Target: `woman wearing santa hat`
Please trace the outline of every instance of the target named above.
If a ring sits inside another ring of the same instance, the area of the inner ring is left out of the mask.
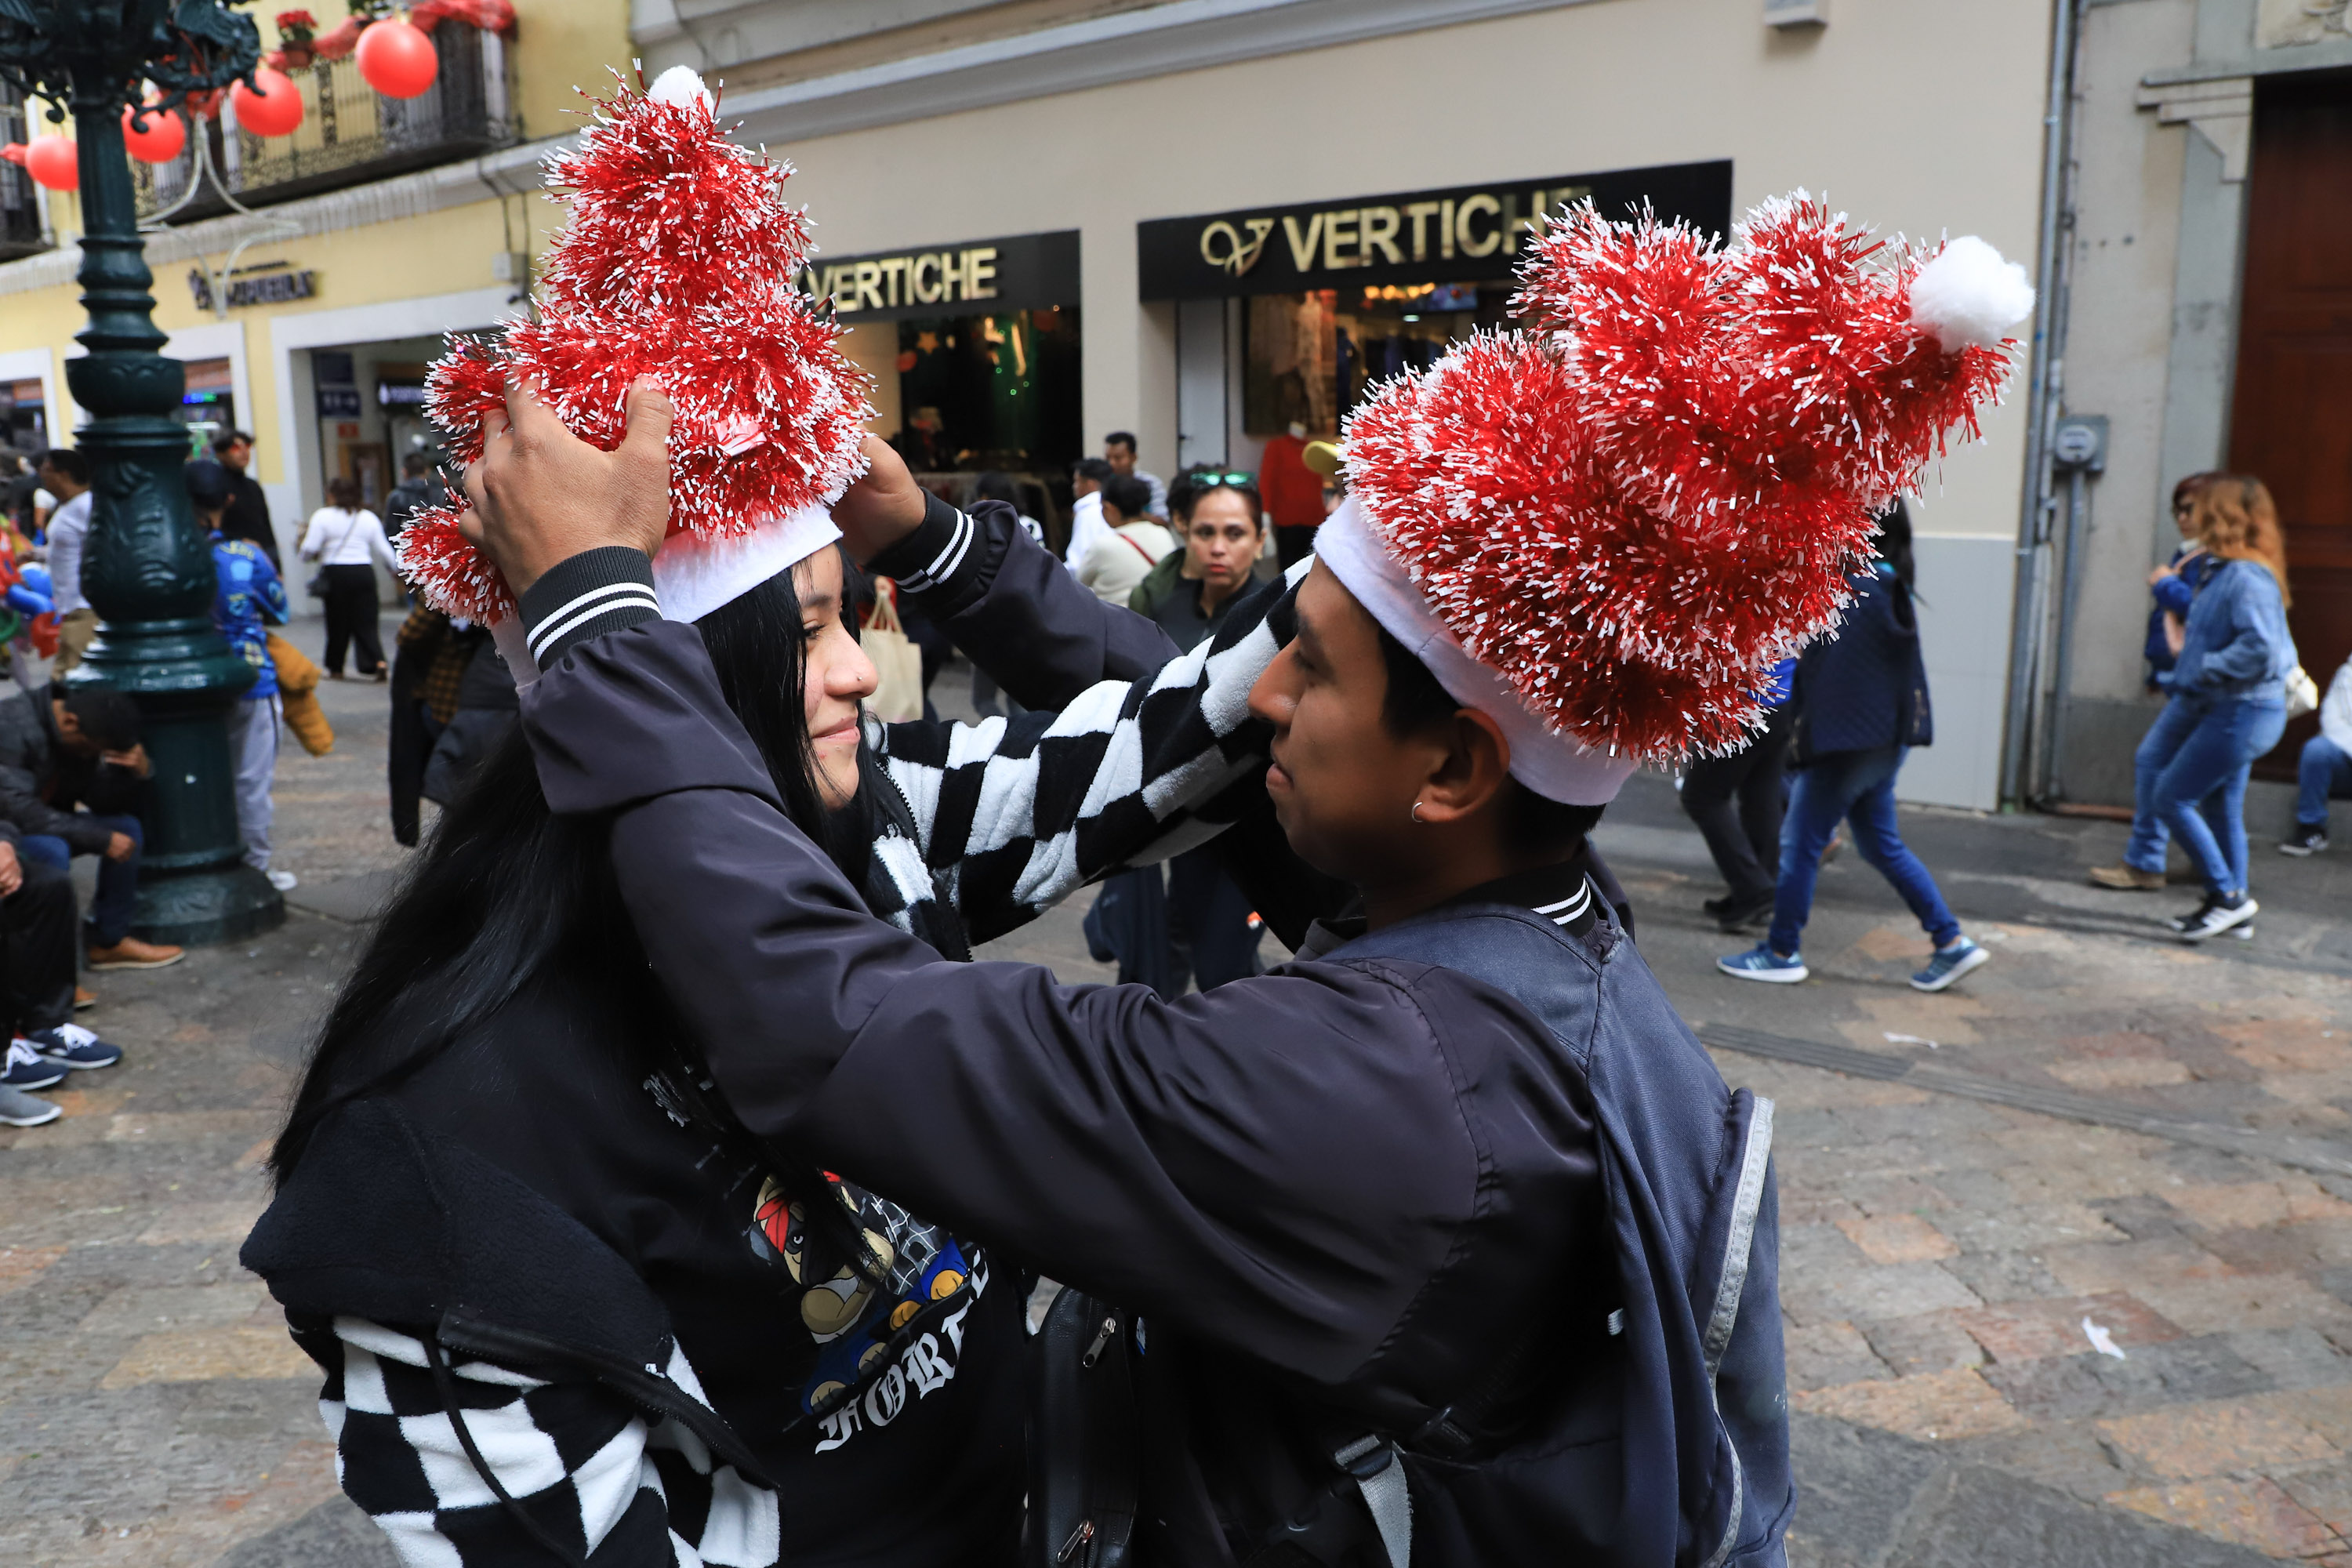
[[[930,1210],[905,1207],[888,1172],[754,1130],[733,1109],[619,903],[603,825],[564,813],[518,733],[480,764],[381,918],[321,1034],[271,1158],[278,1193],[243,1251],[320,1368],[340,1482],[413,1563],[825,1563],[1009,1562],[1022,1517],[1024,1276]],[[956,959],[1129,858],[1162,858],[1215,831],[1195,810],[1261,763],[1240,740],[1247,689],[1275,652],[1263,592],[1185,661],[1148,622],[1097,602],[993,503],[964,513],[922,495],[888,447],[861,435],[865,384],[824,321],[772,286],[804,237],[764,163],[727,146],[691,81],[616,100],[563,170],[580,205],[538,320],[446,359],[435,376],[436,416],[472,458],[488,443],[509,463],[574,448],[652,488],[671,538],[650,575],[643,551],[588,551],[555,571],[502,581],[445,509],[404,531],[405,564],[436,607],[487,621],[523,679],[583,639],[657,610],[695,642],[736,731],[728,753],[701,759],[732,783],[749,767],[855,892],[856,911]],[[866,721],[876,674],[844,616],[847,547],[875,556],[877,510],[924,524],[874,562],[952,634],[999,650],[988,668],[1033,712],[971,726]],[[690,289],[667,274],[715,234],[771,257]],[[659,256],[604,224],[613,207],[650,216]],[[635,342],[674,390],[626,380]],[[593,515],[605,504],[595,483],[560,487]],[[743,1017],[735,1037],[761,1037],[789,1020]],[[611,431],[602,453],[565,430],[573,426]]]
[[[1546,330],[1473,340],[1421,377],[1390,384],[1348,426],[1350,500],[1324,525],[1247,704],[1271,750],[1263,784],[1292,851],[1361,892],[1356,915],[1299,933],[1301,963],[1169,1003],[1142,987],[1063,987],[1042,967],[958,964],[865,914],[831,859],[779,810],[694,636],[640,607],[582,637],[548,627],[541,583],[575,577],[593,555],[640,584],[663,533],[661,489],[552,434],[513,450],[495,444],[468,480],[549,671],[525,697],[525,728],[554,808],[609,833],[614,875],[652,963],[700,1040],[714,1087],[750,1129],[850,1171],[887,1171],[894,1193],[1085,1290],[1043,1382],[1073,1394],[1034,1436],[1051,1463],[1030,1476],[1034,1560],[1190,1563],[1779,1564],[1790,1507],[1767,1101],[1728,1089],[1592,889],[1584,835],[1638,760],[1733,744],[1756,725],[1762,671],[1834,620],[1876,510],[1998,386],[2030,289],[1980,241],[1871,266],[1868,237],[1801,198],[1760,208],[1727,250],[1677,226],[1572,214],[1547,235],[1523,300]],[[1084,1415],[1086,1440],[1057,1443],[1054,1416]],[[1270,865],[1264,845],[1234,859],[1245,879]],[[927,549],[940,524],[894,513]]]

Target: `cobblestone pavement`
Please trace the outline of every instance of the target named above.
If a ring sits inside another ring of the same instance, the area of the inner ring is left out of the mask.
[[[1906,813],[1906,831],[1996,961],[1941,997],[1903,984],[1925,945],[1883,883],[1849,856],[1829,868],[1806,950],[1817,979],[1796,988],[1742,985],[1713,974],[1711,958],[1734,948],[1695,914],[1714,876],[1663,783],[1642,779],[1612,813],[1601,839],[1638,902],[1643,952],[1701,1031],[1736,1026],[1748,1050],[1719,1050],[1726,1075],[1777,1100],[1787,1326],[1802,1500],[1791,1559],[1805,1568],[1914,1564],[2352,1563],[2352,868],[2258,853],[2259,936],[2196,952],[2149,939],[2153,920],[2189,897],[2106,894],[2080,884],[2082,867],[2114,857],[2121,829],[2102,824]],[[285,928],[152,974],[101,975],[93,1023],[131,1055],[64,1095],[65,1121],[0,1138],[0,1562],[176,1568],[391,1563],[388,1552],[336,1489],[311,1372],[235,1250],[265,1197],[258,1164],[301,1052],[401,856],[384,826],[383,688],[354,682],[326,689],[340,742],[330,759],[283,756],[278,791],[280,862],[304,878]],[[1067,908],[987,950],[1098,979]],[[1826,1048],[1864,1053],[1865,1074],[1799,1064]],[[2021,1104],[1940,1091],[1963,1080]],[[2232,1150],[2264,1139],[2294,1164]]]

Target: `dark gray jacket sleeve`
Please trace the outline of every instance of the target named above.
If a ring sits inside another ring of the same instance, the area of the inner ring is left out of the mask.
[[[583,643],[524,695],[524,717],[550,803],[558,812],[610,814],[613,864],[650,959],[699,1040],[726,1100],[751,1129],[1065,1279],[1312,1377],[1339,1382],[1369,1362],[1447,1258],[1479,1195],[1481,1155],[1456,1095],[1442,1031],[1477,1026],[1478,1000],[1445,973],[1315,963],[1163,1005],[1147,987],[1064,987],[1042,966],[952,963],[870,914],[832,865],[787,822],[689,627],[650,622]]]

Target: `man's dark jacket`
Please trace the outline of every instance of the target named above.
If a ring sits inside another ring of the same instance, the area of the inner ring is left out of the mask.
[[[602,635],[562,652],[524,699],[524,720],[553,809],[610,817],[614,868],[652,963],[706,1049],[709,1068],[741,1121],[1097,1297],[1146,1314],[1146,1361],[1181,1361],[1191,1415],[1222,1415],[1199,1442],[1162,1441],[1143,1474],[1138,1549],[1145,1563],[1261,1562],[1265,1500],[1217,1436],[1244,1391],[1261,1412],[1252,1453],[1305,1471],[1339,1424],[1406,1442],[1416,1509],[1433,1521],[1421,1564],[1497,1562],[1486,1519],[1503,1510],[1507,1532],[1547,1510],[1576,1531],[1549,1543],[1561,1559],[1653,1567],[1777,1563],[1790,1507],[1771,1270],[1762,1269],[1745,1314],[1762,1378],[1734,1415],[1755,1456],[1743,1480],[1684,1303],[1669,1304],[1665,1349],[1645,1316],[1612,1352],[1608,1310],[1717,1288],[1693,1279],[1662,1293],[1650,1268],[1609,1269],[1629,1213],[1687,1214],[1739,1173],[1729,1095],[1629,943],[1611,963],[1568,955],[1554,969],[1581,1001],[1584,1038],[1571,1042],[1507,994],[1454,967],[1381,953],[1297,963],[1168,1004],[1143,987],[1064,986],[1039,966],[954,963],[872,917],[829,861],[789,824],[692,628],[658,621]],[[1558,1327],[1527,1376],[1575,1385],[1557,1442],[1571,1447],[1595,1509],[1551,1509],[1543,1486],[1489,1465],[1505,1439],[1480,1432],[1448,1454],[1449,1415],[1481,1398],[1499,1351]],[[1627,1164],[1596,1146],[1594,1078],[1646,1051],[1704,1066],[1710,1138],[1630,1177],[1645,1190],[1626,1201]],[[1325,1562],[1382,1563],[1376,1535]]]
[[[247,471],[229,469],[229,495],[219,531],[226,538],[248,540],[261,549],[282,576],[283,568],[265,493],[260,486]]]
[[[76,854],[103,853],[111,831],[89,815],[73,810],[77,804],[102,816],[135,813],[141,781],[130,770],[72,755],[62,747],[51,702],[56,688],[46,685],[0,701],[0,813],[23,834],[61,837]]]

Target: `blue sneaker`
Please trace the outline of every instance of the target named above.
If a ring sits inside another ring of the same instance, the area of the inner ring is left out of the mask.
[[[68,1074],[68,1069],[43,1058],[28,1040],[17,1037],[9,1043],[5,1058],[5,1070],[0,1070],[0,1086],[22,1090],[47,1088],[62,1081]]]
[[[1927,968],[1910,976],[1910,985],[1923,992],[1938,992],[1948,987],[1962,976],[1990,961],[1991,953],[1971,940],[1962,937],[1948,947],[1937,951]]]
[[[75,1070],[99,1069],[113,1066],[121,1059],[122,1050],[102,1040],[88,1028],[67,1022],[52,1028],[31,1031],[25,1037],[37,1054],[53,1065]]]
[[[1736,978],[1775,984],[1799,984],[1810,976],[1801,954],[1783,957],[1773,952],[1767,942],[1759,942],[1756,947],[1744,952],[1717,959],[1717,969]]]

